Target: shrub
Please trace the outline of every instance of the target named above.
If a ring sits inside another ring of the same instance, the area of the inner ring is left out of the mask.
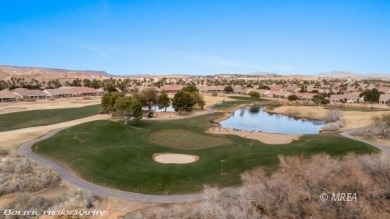
[[[55,172],[28,159],[23,157],[11,157],[10,156],[6,157],[0,158],[0,196],[10,193],[17,192],[32,192],[40,190],[49,186],[57,182],[59,179]]]
[[[9,153],[6,149],[0,148],[0,156],[4,156],[9,154]]]
[[[30,211],[34,210],[42,212],[43,211],[47,210],[48,208],[51,204],[49,200],[40,196],[35,196],[29,193],[19,193],[18,195],[17,193],[15,200],[5,206],[4,209],[10,209],[16,211],[25,211],[30,210]],[[33,218],[35,217],[29,216],[22,216],[12,217],[5,216],[5,218],[17,218],[24,219]],[[4,217],[4,214],[1,210],[0,217],[1,219],[3,215]]]
[[[335,131],[339,130],[339,129],[344,127],[343,123],[340,121],[336,121],[338,122],[333,122],[325,124],[321,129],[321,131]]]
[[[53,207],[50,208],[54,210],[59,209],[69,210],[78,209],[87,209],[93,207],[93,202],[95,198],[91,193],[83,190],[75,190],[77,191],[68,192],[63,194],[59,197],[57,199],[53,200]]]
[[[298,100],[298,96],[296,95],[289,95],[288,98],[289,101],[294,101]]]
[[[342,114],[343,113],[339,110],[328,110],[325,116],[324,121],[327,123],[333,123],[341,120]]]
[[[147,218],[272,218],[390,218],[389,207],[390,185],[388,176],[390,176],[390,155],[385,153],[380,155],[367,155],[358,157],[354,155],[348,155],[340,159],[334,159],[327,155],[317,155],[310,159],[306,159],[302,157],[280,157],[280,169],[271,176],[267,176],[261,168],[242,175],[243,187],[235,190],[221,190],[210,188],[205,190],[205,200],[199,203],[187,204],[179,204],[168,207],[150,210],[145,212]],[[320,200],[320,193],[357,193],[357,202],[325,201]]]
[[[374,117],[370,126],[370,131],[375,135],[379,135],[384,138],[385,138],[389,137],[390,133],[390,114],[385,114],[383,115]]]

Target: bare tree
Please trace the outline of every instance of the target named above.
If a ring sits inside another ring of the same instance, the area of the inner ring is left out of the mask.
[[[328,110],[325,116],[324,120],[326,123],[330,123],[340,121],[342,117],[342,112],[339,110]]]
[[[268,177],[261,168],[242,175],[243,185],[241,189],[235,190],[219,190],[215,188],[206,188],[205,193],[206,200],[199,203],[187,204],[179,204],[157,209],[153,207],[150,211],[145,211],[146,218],[229,218],[352,218],[390,218],[390,213],[388,209],[390,185],[388,176],[390,176],[390,154],[382,154],[378,155],[367,155],[358,157],[354,155],[348,155],[340,159],[336,159],[326,155],[317,155],[310,159],[302,157],[280,157],[280,169]],[[332,192],[356,193],[358,200],[353,202],[340,202],[320,199],[320,194],[327,193],[331,196]]]

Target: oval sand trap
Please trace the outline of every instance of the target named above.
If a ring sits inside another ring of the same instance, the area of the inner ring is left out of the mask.
[[[153,154],[153,160],[156,162],[166,164],[184,164],[196,162],[199,158],[198,156],[194,155],[181,154],[167,153],[157,153]]]

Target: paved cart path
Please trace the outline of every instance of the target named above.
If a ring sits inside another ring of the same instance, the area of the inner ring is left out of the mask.
[[[35,161],[42,165],[46,166],[55,171],[61,179],[70,184],[78,188],[89,191],[100,196],[107,197],[113,197],[127,200],[131,201],[153,203],[176,203],[191,202],[200,201],[204,199],[204,195],[201,193],[195,194],[173,195],[154,195],[129,192],[113,189],[97,185],[86,181],[80,178],[75,175],[69,170],[63,166],[53,161],[47,159],[37,154],[33,153],[31,149],[32,145],[38,142],[49,138],[53,136],[65,128],[60,128],[51,131],[45,135],[33,140],[27,142],[21,145],[18,150],[19,154]],[[348,138],[366,143],[378,148],[385,153],[390,153],[390,147],[370,142],[350,135],[350,131],[341,133],[341,135]]]
[[[107,197],[113,197],[133,201],[139,202],[156,203],[175,203],[190,202],[199,201],[203,199],[203,193],[195,194],[173,195],[154,195],[137,193],[122,191],[114,189],[104,187],[88,182],[74,175],[71,171],[67,169],[63,166],[57,163],[47,159],[37,154],[33,153],[31,149],[32,145],[40,141],[50,138],[65,128],[59,128],[61,129],[56,129],[39,138],[29,141],[21,145],[18,150],[19,154],[37,162],[42,165],[46,166],[55,171],[61,179],[70,184],[78,188],[89,191],[100,196]]]
[[[340,135],[349,138],[353,140],[359,141],[373,146],[377,148],[383,153],[390,153],[390,147],[380,144],[376,143],[366,140],[363,139],[358,137],[352,136],[351,133],[355,130],[351,130],[340,133]]]

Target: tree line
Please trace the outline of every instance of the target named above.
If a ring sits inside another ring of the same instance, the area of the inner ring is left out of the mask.
[[[183,88],[175,94],[173,98],[169,98],[168,93],[165,91],[158,93],[156,89],[152,87],[139,91],[134,91],[131,95],[127,95],[117,92],[107,92],[102,97],[101,106],[102,108],[101,113],[108,114],[124,119],[126,124],[129,119],[137,121],[141,119],[143,116],[144,111],[148,112],[151,117],[153,114],[152,108],[156,106],[160,109],[166,109],[171,105],[176,111],[180,113],[184,111],[191,112],[196,106],[203,110],[205,103],[203,96],[199,92],[195,85],[191,84]],[[146,111],[142,108],[147,108]]]

